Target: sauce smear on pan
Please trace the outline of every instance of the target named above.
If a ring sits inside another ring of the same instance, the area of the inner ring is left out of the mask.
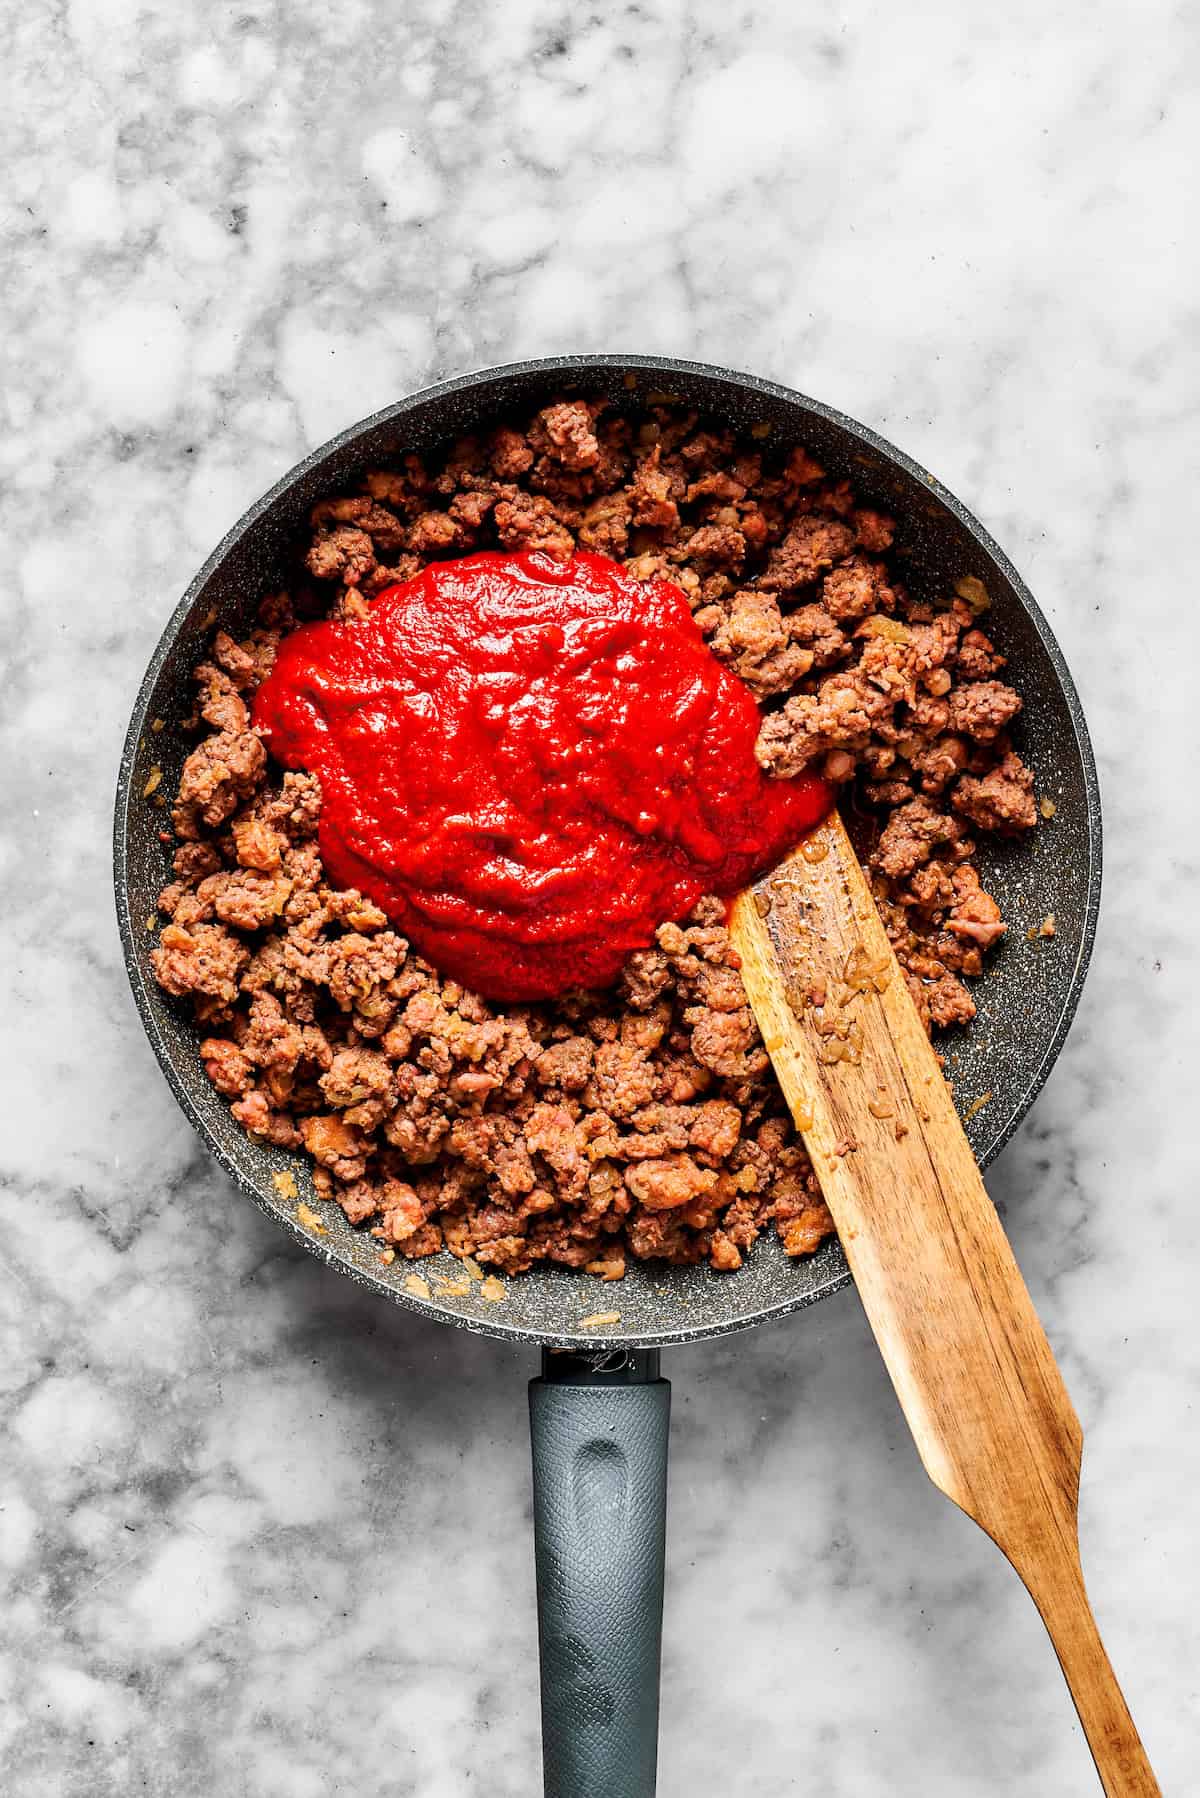
[[[371,897],[439,970],[490,998],[527,1001],[613,981],[630,952],[650,944],[660,923],[682,918],[705,891],[730,895],[779,859],[832,805],[831,789],[815,777],[768,781],[754,759],[760,716],[749,690],[707,649],[681,590],[665,580],[640,582],[606,557],[580,552],[565,565],[541,553],[481,554],[428,566],[413,579],[382,592],[365,621],[312,623],[286,636],[254,704],[254,720],[281,764],[318,773],[323,788],[319,843],[329,879]]]

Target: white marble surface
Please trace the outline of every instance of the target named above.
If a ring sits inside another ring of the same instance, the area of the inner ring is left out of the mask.
[[[4,1074],[0,1507],[0,1785],[8,1795],[526,1795],[537,1790],[535,1654],[524,1389],[532,1356],[422,1325],[358,1294],[285,1244],[209,1167],[160,1079],[125,989],[108,888],[108,816],[120,734],[141,669],[173,600],[220,533],[265,485],[332,430],[437,375],[531,353],[628,348],[688,354],[758,370],[839,404],[906,446],[980,512],[1033,584],[1077,671],[1102,761],[1109,839],[1105,919],[1080,1017],[1043,1099],[991,1177],[1086,1426],[1083,1550],[1098,1611],[1168,1793],[1196,1791],[1200,1618],[1196,1153],[1195,753],[1195,433],[1194,16],[1170,0],[814,8],[660,0],[590,12],[550,0],[183,4],[174,0],[27,0],[4,16],[2,379]],[[1097,1786],[1034,1612],[993,1548],[925,1483],[851,1294],[779,1328],[677,1354],[661,1766],[665,1798],[707,1792],[1068,1798]]]

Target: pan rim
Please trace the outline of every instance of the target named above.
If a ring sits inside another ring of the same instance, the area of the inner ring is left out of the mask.
[[[121,755],[114,812],[114,890],[123,957],[140,1020],[172,1093],[206,1149],[234,1184],[319,1260],[360,1285],[431,1320],[494,1338],[589,1350],[680,1345],[743,1330],[783,1318],[833,1295],[853,1283],[848,1269],[756,1312],[699,1324],[613,1336],[581,1331],[552,1331],[449,1311],[389,1284],[347,1260],[309,1232],[254,1184],[211,1134],[182,1079],[159,1028],[136,950],[127,879],[132,766],[145,730],[148,704],[163,666],[198,597],[230,552],[292,488],[340,451],[423,406],[489,383],[550,374],[564,379],[609,370],[696,376],[807,411],[848,434],[928,489],[999,569],[1029,618],[1061,686],[1073,730],[1086,799],[1087,897],[1078,948],[1054,1029],[1001,1130],[987,1146],[979,1163],[985,1169],[1009,1142],[1043,1088],[1073,1022],[1091,958],[1100,908],[1103,858],[1101,796],[1096,762],[1077,686],[1047,619],[1011,560],[968,508],[929,471],[878,433],[842,411],[792,388],[762,377],[695,360],[613,352],[527,359],[475,369],[426,386],[343,429],[292,466],[233,523],[192,578],[161,632],[138,688]]]

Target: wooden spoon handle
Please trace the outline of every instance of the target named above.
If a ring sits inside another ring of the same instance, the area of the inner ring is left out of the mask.
[[[1067,1392],[844,827],[836,812],[779,868],[734,903],[730,929],[760,1031],[838,1229],[858,1290],[925,1467],[936,1484],[991,1535],[1026,1581],[1047,1622],[1108,1792],[1149,1793],[1157,1790],[1087,1607],[1078,1561],[1077,1506],[1082,1434]]]
[[[1043,1573],[1018,1567],[1048,1630],[1108,1798],[1156,1798],[1161,1792],[1100,1636],[1087,1595],[1077,1553],[1062,1557]]]

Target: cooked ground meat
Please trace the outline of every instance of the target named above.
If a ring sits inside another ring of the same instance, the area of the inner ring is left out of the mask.
[[[615,557],[643,578],[664,574],[683,587],[707,641],[765,704],[757,755],[767,772],[788,777],[808,767],[848,784],[878,906],[927,1029],[969,1021],[976,1008],[965,985],[1005,926],[976,873],[971,829],[1015,833],[1037,823],[1032,781],[1005,733],[1022,702],[997,676],[1004,663],[962,597],[934,606],[911,599],[889,554],[894,527],[799,448],[774,457],[677,407],[656,404],[636,420],[594,401],[562,399],[527,421],[459,442],[439,466],[415,458],[365,475],[361,492],[320,501],[292,589],[269,596],[244,643],[218,631],[196,672],[198,740],[184,766],[172,815],[177,841],[154,968],[166,991],[191,998],[202,1033],[200,1053],[209,1076],[251,1136],[311,1155],[315,1186],[402,1257],[424,1257],[444,1246],[511,1275],[543,1259],[619,1279],[629,1256],[735,1269],[762,1229],[773,1223],[788,1255],[811,1254],[833,1230],[810,1165],[793,1130],[748,1005],[718,899],[703,899],[687,921],[665,923],[612,989],[530,1006],[494,1006],[437,975],[363,895],[326,886],[316,839],[321,790],[314,776],[275,770],[249,723],[248,701],[298,617],[364,617],[376,594],[431,560],[495,545],[569,555],[577,544]]]

